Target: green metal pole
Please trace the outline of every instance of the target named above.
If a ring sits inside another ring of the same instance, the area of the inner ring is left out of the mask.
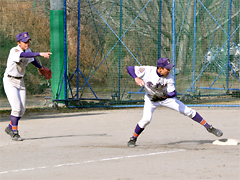
[[[50,10],[50,24],[51,44],[51,53],[52,51],[51,60],[51,65],[52,75],[51,84],[52,96],[52,100],[63,100],[65,99],[65,95],[64,93],[65,89],[64,72],[64,8],[64,1],[62,0],[50,0],[51,9]]]
[[[120,41],[119,39],[119,87],[118,98],[117,96],[118,100],[120,100],[121,92],[120,93],[121,89],[121,57],[122,53],[121,52],[121,45],[122,45]],[[123,36],[122,35],[122,12],[123,8],[122,7],[122,2],[123,4],[122,0],[120,0],[120,22],[119,33],[119,37]]]

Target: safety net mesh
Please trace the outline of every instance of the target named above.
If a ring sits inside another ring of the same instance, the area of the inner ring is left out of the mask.
[[[238,0],[229,1],[221,0],[181,0],[177,1],[147,0],[78,0],[69,0],[64,2],[63,12],[65,17],[63,21],[65,29],[65,41],[67,49],[64,61],[67,61],[67,65],[61,65],[62,69],[58,82],[48,81],[37,74],[37,69],[29,65],[26,73],[25,80],[29,102],[32,97],[38,97],[45,100],[42,106],[46,106],[46,98],[52,102],[62,103],[69,107],[104,107],[143,106],[144,89],[138,86],[125,69],[129,66],[140,66],[144,65],[155,66],[157,61],[160,57],[168,57],[175,66],[171,71],[174,77],[177,93],[177,98],[188,104],[202,106],[206,105],[235,106],[240,106],[240,56],[239,27],[240,9]],[[50,1],[24,0],[2,0],[0,8],[0,32],[1,44],[0,48],[1,74],[2,78],[6,65],[7,58],[10,48],[16,45],[15,37],[19,32],[28,31],[32,39],[31,50],[36,51],[48,51],[56,47],[54,43],[50,46],[50,24],[56,23],[51,13]],[[42,58],[37,58],[43,65],[51,67],[51,62],[58,63],[59,59],[46,60]],[[3,89],[2,82],[0,82],[1,97],[5,96]],[[57,68],[52,67],[53,77],[57,74]],[[54,86],[55,90],[53,95],[51,90]],[[64,96],[57,96],[63,92]]]

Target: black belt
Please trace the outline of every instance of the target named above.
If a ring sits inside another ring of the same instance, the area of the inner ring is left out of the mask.
[[[17,77],[9,75],[7,76],[10,78],[21,79],[23,77]]]

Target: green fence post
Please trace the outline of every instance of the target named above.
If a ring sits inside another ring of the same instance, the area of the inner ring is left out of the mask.
[[[52,100],[57,100],[55,99],[64,100],[65,98],[65,93],[64,68],[64,1],[62,0],[50,0],[51,9],[50,10],[50,22],[51,42],[51,53],[52,51],[51,60],[52,80],[51,79]]]

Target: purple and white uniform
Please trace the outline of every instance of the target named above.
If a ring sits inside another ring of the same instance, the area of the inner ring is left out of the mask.
[[[29,37],[28,32],[23,32],[16,35],[17,45],[11,49],[7,60],[7,64],[4,75],[3,80],[4,89],[9,102],[11,107],[11,112],[10,121],[9,125],[5,128],[5,132],[11,136],[12,140],[19,141],[24,140],[20,136],[18,132],[18,123],[21,118],[25,112],[26,106],[26,90],[23,77],[24,77],[27,65],[31,63],[39,69],[40,72],[43,68],[34,57],[38,56],[42,56],[46,58],[50,57],[50,52],[43,53],[37,52],[32,52],[30,48],[30,42],[31,38]]]
[[[34,57],[39,55],[39,53],[37,53],[31,52],[30,48],[25,51],[25,52],[18,46],[12,48],[10,51],[7,62],[7,66],[4,75],[3,79],[4,89],[11,107],[12,108],[11,115],[16,117],[20,117],[24,114],[25,110],[26,100],[26,91],[25,87],[24,80],[23,78],[26,70],[26,66],[30,63],[32,63],[36,66],[40,68],[41,68],[41,65],[36,61]]]
[[[156,102],[151,101],[151,99],[148,94],[152,94],[153,92],[145,85],[149,83],[150,83],[154,85],[160,85],[165,88],[168,94],[175,92],[175,88],[173,76],[169,73],[168,76],[161,76],[157,71],[157,67],[149,66],[134,66],[134,71],[137,77],[138,77],[143,80],[145,84],[144,88],[146,92],[146,94],[144,98],[144,106],[143,115],[142,119],[138,122],[138,124],[141,128],[145,128],[150,122],[152,118],[152,115],[155,109],[160,106],[164,106],[170,108],[179,112],[191,118],[195,117],[196,113],[196,111],[188,107],[180,101],[174,97],[170,98],[169,97],[165,100]]]
[[[208,131],[214,134],[219,137],[223,134],[221,131],[216,129],[212,130],[210,125],[193,109],[188,107],[183,103],[176,98],[176,94],[175,85],[173,77],[169,72],[174,65],[170,63],[169,58],[160,58],[157,62],[157,67],[151,66],[128,66],[127,69],[128,73],[133,77],[138,85],[142,86],[144,81],[144,88],[146,92],[144,99],[143,117],[137,124],[133,133],[133,135],[128,143],[128,147],[134,147],[138,137],[149,123],[151,122],[153,113],[157,107],[162,106],[167,107],[179,112],[204,126]],[[167,98],[164,100],[155,102],[151,101],[150,95],[155,94],[148,87],[149,85],[156,86],[162,86],[167,92]]]

